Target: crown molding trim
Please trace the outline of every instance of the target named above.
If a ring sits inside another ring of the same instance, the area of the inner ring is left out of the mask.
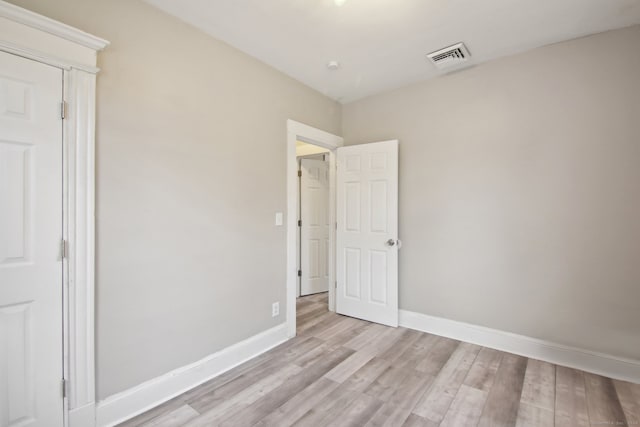
[[[17,6],[4,1],[0,0],[0,16],[10,20],[53,35],[97,51],[103,50],[109,45],[108,41],[54,20]]]

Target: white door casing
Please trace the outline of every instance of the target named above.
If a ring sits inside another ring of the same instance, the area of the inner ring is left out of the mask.
[[[0,426],[63,426],[63,398],[60,385],[63,377],[62,290],[63,269],[61,248],[63,200],[62,165],[62,119],[60,114],[63,74],[60,69],[0,51]]]
[[[301,209],[301,236],[300,240],[301,246],[300,254],[301,268],[301,296],[328,291],[329,287],[329,254],[330,232],[329,191],[329,163],[322,160],[310,159],[301,159],[300,195]]]
[[[299,230],[297,223],[299,211],[299,189],[298,164],[296,150],[296,142],[301,141],[313,144],[330,150],[329,154],[329,178],[330,196],[329,200],[331,223],[335,225],[336,149],[343,145],[343,138],[293,120],[288,119],[286,123],[287,131],[286,149],[287,189],[287,207],[286,230],[287,237],[286,268],[286,311],[287,337],[296,337],[296,301],[299,278],[297,274],[299,266],[297,256],[299,252],[299,246],[297,241]],[[335,228],[331,227],[330,239],[331,243],[330,247],[329,268],[330,284],[335,282]],[[335,311],[335,287],[330,285],[328,294],[329,310]]]
[[[398,140],[337,148],[337,225],[336,274],[337,280],[336,309],[338,313],[396,327],[398,323],[398,248],[400,243],[398,239]]]

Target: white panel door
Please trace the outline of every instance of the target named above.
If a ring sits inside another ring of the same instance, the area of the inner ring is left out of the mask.
[[[62,342],[62,266],[61,253],[62,223],[62,120],[60,116],[60,105],[62,98],[62,70],[6,53],[0,52],[0,426],[63,426],[63,401],[61,387],[63,357]]]
[[[396,327],[398,322],[398,140],[342,147],[337,149],[337,255],[336,264],[337,288],[336,309],[338,313]]]
[[[329,167],[326,161],[309,159],[302,159],[300,184],[301,190],[300,200],[301,206],[301,236],[300,240],[301,248],[301,296],[322,292],[327,292],[329,284],[329,252],[330,230],[329,199]]]

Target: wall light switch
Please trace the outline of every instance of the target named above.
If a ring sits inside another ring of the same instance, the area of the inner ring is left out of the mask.
[[[275,225],[278,226],[282,226],[283,224],[283,213],[281,212],[276,212],[275,217]]]

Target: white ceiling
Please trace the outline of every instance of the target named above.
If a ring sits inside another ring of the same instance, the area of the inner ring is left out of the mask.
[[[440,74],[425,58],[425,54],[461,41],[468,47],[474,64],[548,44],[608,30],[640,23],[640,0],[348,0],[341,7],[329,0],[145,0],[150,3],[278,69],[290,76],[341,102],[348,102],[387,90],[434,77]],[[326,62],[337,59],[342,66],[336,71],[327,70]]]

